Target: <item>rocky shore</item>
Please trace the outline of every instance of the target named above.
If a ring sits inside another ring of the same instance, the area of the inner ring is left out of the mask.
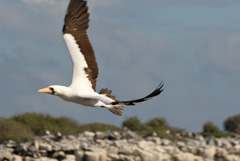
[[[240,161],[240,137],[236,136],[227,138],[220,138],[206,137],[196,134],[188,133],[178,136],[174,139],[166,139],[160,138],[154,135],[142,138],[133,132],[126,129],[119,132],[85,132],[76,136],[68,135],[70,136],[63,136],[59,133],[58,135],[53,135],[48,132],[45,136],[39,137],[30,142],[18,143],[10,140],[5,143],[0,145],[0,160],[19,161],[55,161],[59,160],[64,161]]]

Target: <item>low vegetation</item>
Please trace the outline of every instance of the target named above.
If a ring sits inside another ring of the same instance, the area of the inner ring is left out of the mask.
[[[226,132],[221,130],[212,122],[207,122],[203,125],[202,134],[205,136],[213,136],[218,138],[221,137],[225,137],[230,135]]]
[[[73,135],[86,131],[94,131],[92,132],[101,131],[116,131],[121,130],[121,128],[110,124],[98,123],[80,124],[73,120],[65,117],[53,117],[49,115],[45,114],[31,113],[27,113],[18,115],[8,118],[0,118],[0,142],[3,142],[7,140],[24,141],[30,140],[34,137],[44,135],[46,131],[49,131],[55,135],[58,131],[64,135],[72,134]],[[127,128],[137,133],[142,136],[156,135],[163,138],[173,139],[176,138],[177,134],[185,132],[184,130],[180,129],[170,126],[168,122],[163,118],[158,117],[150,120],[146,122],[143,122],[136,117],[131,117],[122,122],[122,128]],[[240,134],[240,114],[227,118],[224,122],[224,127],[225,131],[219,129],[214,123],[210,122],[204,123],[202,131],[203,136],[226,137],[233,133],[236,134]]]
[[[7,140],[22,141],[26,141],[30,140],[35,136],[39,136],[43,135],[48,131],[52,133],[52,134],[56,134],[58,132],[62,133],[64,135],[72,134],[73,135],[80,133],[84,131],[100,131],[119,130],[119,128],[113,125],[106,124],[100,123],[94,123],[84,124],[82,125],[71,119],[64,117],[60,117],[56,118],[46,114],[32,113],[24,113],[26,114],[17,115],[10,118],[5,119],[5,118],[0,119],[0,142],[3,142]]]
[[[32,131],[26,126],[11,119],[7,119],[1,118],[0,121],[0,142],[3,142],[7,140],[14,140],[18,142],[21,141],[27,141],[32,139],[34,135]]]
[[[125,127],[133,131],[134,131],[143,136],[146,136],[154,134],[154,133],[160,137],[167,138],[172,138],[178,133],[180,133],[184,131],[170,126],[167,121],[163,118],[155,118],[145,123],[143,123],[136,117],[131,117],[129,118],[123,122],[122,127]]]
[[[228,118],[224,121],[224,129],[229,132],[240,134],[240,114],[239,114],[232,116]]]
[[[11,118],[13,120],[22,124],[26,126],[36,135],[44,135],[47,130],[53,133],[61,132],[63,134],[74,134],[79,132],[79,127],[78,123],[70,119],[62,117],[58,118],[55,118],[49,115],[44,114],[30,113],[25,113],[27,114],[18,115]]]
[[[140,132],[144,130],[145,128],[143,123],[136,117],[131,117],[126,120],[124,122],[123,120],[122,127],[125,127],[133,131]]]
[[[108,131],[116,131],[120,130],[118,127],[113,125],[101,123],[88,123],[90,124],[86,124],[80,125],[80,127],[79,132],[90,131],[94,132],[101,131],[101,132]]]

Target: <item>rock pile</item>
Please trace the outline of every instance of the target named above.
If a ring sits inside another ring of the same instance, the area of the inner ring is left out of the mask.
[[[17,143],[11,140],[5,143],[0,145],[0,160],[19,161],[58,161],[56,160],[65,161],[240,161],[240,139],[237,137],[215,139],[217,138],[205,138],[201,135],[187,136],[179,136],[178,139],[171,140],[160,138],[154,135],[143,138],[131,131],[127,130],[123,130],[122,132],[85,132],[76,136],[62,136],[61,134],[55,135],[48,134],[42,137],[36,138],[32,142]]]

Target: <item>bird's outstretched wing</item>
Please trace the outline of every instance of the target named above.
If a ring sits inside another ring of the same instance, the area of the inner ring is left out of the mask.
[[[80,92],[86,92],[84,93],[94,92],[96,87],[96,82],[98,74],[98,69],[94,53],[94,51],[90,42],[87,34],[87,30],[89,25],[89,14],[87,5],[86,1],[82,0],[71,0],[69,4],[65,18],[65,21],[63,29],[63,33],[64,39],[72,59],[73,65],[73,70],[72,87]]]
[[[158,87],[154,90],[148,95],[142,98],[133,100],[121,101],[116,101],[112,103],[112,105],[116,105],[121,104],[128,106],[132,106],[136,104],[137,103],[143,102],[153,98],[154,97],[162,93],[164,89],[163,90],[164,83],[162,82],[157,86]]]

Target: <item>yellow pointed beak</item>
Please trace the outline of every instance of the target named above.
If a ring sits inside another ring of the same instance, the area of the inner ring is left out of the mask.
[[[43,88],[38,90],[39,93],[51,94],[52,92],[48,87],[47,88]]]

